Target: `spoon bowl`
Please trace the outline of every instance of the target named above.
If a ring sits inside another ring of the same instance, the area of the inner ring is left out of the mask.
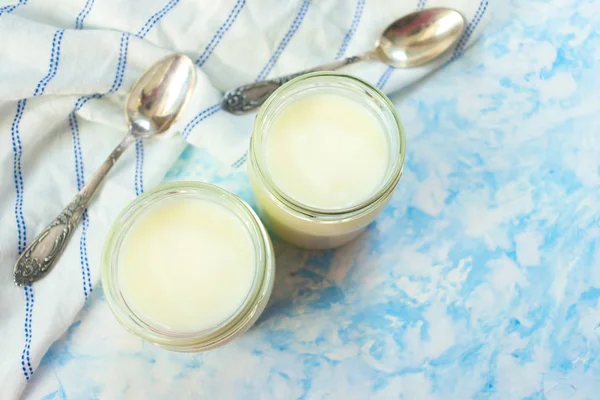
[[[131,133],[137,137],[148,137],[165,132],[178,118],[192,96],[192,90],[182,90],[182,88],[194,87],[196,78],[194,65],[191,59],[181,54],[177,54],[159,61],[135,82],[129,96],[125,108],[125,112],[130,124]]]
[[[448,8],[432,8],[409,14],[397,20],[386,28],[377,42],[375,51],[379,59],[387,64],[396,68],[406,68],[419,66],[429,62],[443,54],[453,46],[465,28],[466,23],[464,17],[458,11]]]

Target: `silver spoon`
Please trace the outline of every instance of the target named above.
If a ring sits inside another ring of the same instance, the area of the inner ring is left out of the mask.
[[[239,87],[226,92],[221,105],[224,110],[236,114],[242,114],[253,110],[261,106],[274,91],[283,84],[294,78],[307,73],[319,71],[331,71],[360,61],[376,59],[396,68],[408,68],[422,65],[440,56],[457,43],[465,27],[465,19],[458,11],[448,8],[431,8],[409,14],[397,20],[385,29],[376,44],[376,48],[363,54],[336,61],[293,74],[269,80],[257,82]]]
[[[19,258],[14,268],[14,281],[19,286],[34,282],[45,276],[56,262],[65,248],[89,201],[114,164],[128,147],[138,139],[144,139],[165,132],[177,119],[190,98],[196,82],[195,68],[193,62],[187,56],[176,54],[163,59],[155,64],[133,85],[126,104],[125,111],[129,125],[129,132],[75,197],[50,225],[27,246]]]

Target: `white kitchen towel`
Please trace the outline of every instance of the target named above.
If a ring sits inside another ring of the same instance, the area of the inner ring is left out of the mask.
[[[398,71],[376,62],[363,63],[347,69],[390,93],[418,79],[457,56],[475,39],[489,14],[488,0],[253,0],[137,0],[73,0],[53,1],[18,0],[18,4],[0,0],[0,151],[0,367],[0,385],[3,399],[18,397],[50,345],[66,330],[98,282],[102,244],[114,216],[135,196],[158,183],[186,144],[179,133],[138,144],[116,165],[79,226],[61,260],[48,277],[24,289],[13,286],[12,269],[18,254],[68,202],[127,130],[122,108],[128,91],[136,78],[155,61],[175,51],[187,54],[197,63],[199,79],[194,99],[172,132],[181,132],[190,143],[206,148],[212,155],[234,167],[242,166],[250,132],[252,116],[238,117],[227,114],[218,107],[223,91],[239,85],[291,72],[370,49],[380,31],[393,20],[418,8],[438,6],[452,6],[463,12],[469,24],[454,53],[425,67]]]

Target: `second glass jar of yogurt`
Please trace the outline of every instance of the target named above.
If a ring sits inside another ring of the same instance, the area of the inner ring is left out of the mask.
[[[377,216],[389,200],[402,174],[405,151],[405,138],[402,126],[394,106],[383,93],[371,85],[353,76],[330,72],[319,72],[298,77],[279,88],[265,103],[257,116],[251,140],[248,161],[248,172],[262,218],[273,231],[284,240],[303,248],[323,249],[341,246],[358,236]]]

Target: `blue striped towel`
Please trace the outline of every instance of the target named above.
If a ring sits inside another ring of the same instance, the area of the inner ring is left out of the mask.
[[[389,92],[397,91],[459,55],[473,41],[489,14],[487,0],[411,0],[391,2],[387,0],[265,0],[252,2],[244,0],[150,0],[131,2],[115,0],[65,0],[58,2],[11,0],[0,6],[0,36],[4,38],[0,52],[0,194],[0,260],[4,269],[0,276],[0,385],[4,399],[18,397],[51,343],[64,333],[98,282],[100,253],[108,228],[118,212],[137,195],[158,183],[188,142],[208,149],[214,156],[235,167],[242,165],[253,118],[228,115],[218,107],[223,91],[242,84],[287,73],[370,49],[380,31],[394,19],[422,7],[451,6],[463,11],[469,26],[453,54],[426,67],[407,70],[395,70],[373,61],[348,69]],[[46,279],[22,289],[12,285],[12,265],[25,246],[67,203],[125,133],[124,100],[134,80],[152,63],[174,51],[188,54],[198,66],[199,83],[190,107],[173,131],[183,133],[138,144],[118,163],[87,213],[57,267]]]

